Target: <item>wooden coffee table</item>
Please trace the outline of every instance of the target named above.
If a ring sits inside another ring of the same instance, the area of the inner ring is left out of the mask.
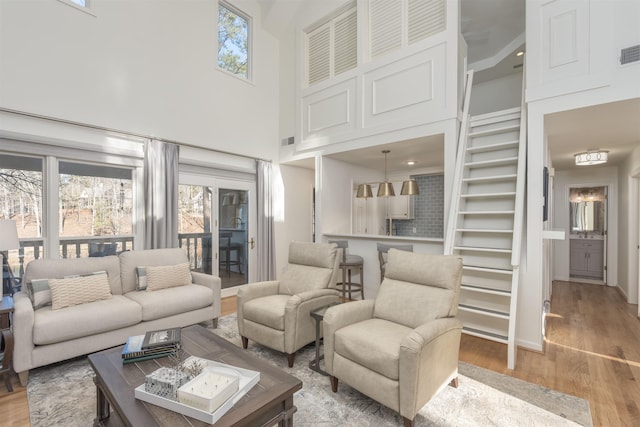
[[[293,403],[293,394],[302,388],[302,382],[298,379],[256,357],[230,342],[220,337],[201,326],[197,325],[181,329],[182,347],[188,354],[260,372],[260,381],[217,422],[215,426],[270,426],[277,423],[281,426],[293,426],[293,413],[297,410]],[[88,360],[95,373],[94,381],[97,388],[97,417],[93,425],[102,426],[118,425],[131,426],[204,426],[208,424],[161,407],[134,398],[134,389],[143,383],[146,375],[163,366],[170,366],[169,358],[161,358],[123,365],[121,356],[122,346],[89,355]]]

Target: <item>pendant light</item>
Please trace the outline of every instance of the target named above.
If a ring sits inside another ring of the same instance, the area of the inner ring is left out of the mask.
[[[365,198],[365,199],[373,197],[371,185],[369,184],[359,184],[357,189],[356,198]]]
[[[404,181],[402,185],[401,191],[400,195],[418,195],[420,194],[418,184],[416,180],[412,178],[411,179]]]
[[[377,197],[386,197],[395,196],[394,188],[392,183],[387,181],[387,155],[391,150],[383,150],[382,152],[385,156],[385,167],[384,182],[380,183],[378,187]]]

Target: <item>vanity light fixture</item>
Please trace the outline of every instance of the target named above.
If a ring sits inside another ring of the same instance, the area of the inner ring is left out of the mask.
[[[608,151],[602,150],[592,150],[585,152],[575,154],[575,164],[578,166],[582,166],[602,164],[608,162]]]
[[[387,180],[387,155],[391,150],[383,150],[382,152],[385,156],[385,167],[384,182],[379,184],[377,193],[377,197],[386,197],[395,196],[394,188],[392,183]]]

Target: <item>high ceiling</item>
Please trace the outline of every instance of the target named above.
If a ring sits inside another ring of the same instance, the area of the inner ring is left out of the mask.
[[[611,151],[608,166],[617,166],[640,142],[640,98],[636,100],[607,104],[552,114],[544,119],[553,166],[559,170],[575,168],[572,157],[576,153],[598,148]],[[468,47],[468,65],[475,70],[474,83],[479,83],[522,71],[522,59],[514,54],[525,49],[525,0],[461,0],[461,30]],[[416,140],[369,148],[330,156],[359,165],[382,169],[384,165],[381,150],[387,148],[393,150],[389,155],[389,172],[407,170],[406,160],[417,156],[415,148],[425,149],[424,162],[416,164],[415,168],[430,167],[443,152],[441,139],[434,142],[434,138],[424,138]],[[265,14],[262,20],[277,31],[282,32],[284,19],[290,25],[302,2],[315,0],[261,0]],[[313,167],[312,161],[306,166]]]

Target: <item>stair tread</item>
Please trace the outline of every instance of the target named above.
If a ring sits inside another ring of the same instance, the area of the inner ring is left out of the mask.
[[[461,232],[465,232],[486,233],[501,233],[508,234],[513,233],[513,230],[505,229],[489,229],[467,228],[459,228],[455,231]]]
[[[509,197],[515,197],[516,193],[517,192],[497,192],[493,193],[483,193],[463,194],[462,193],[461,198],[488,198]]]
[[[473,182],[481,182],[498,181],[513,180],[517,178],[517,174],[507,174],[505,175],[498,175],[478,177],[466,177],[462,179],[462,182],[470,183]]]
[[[507,344],[508,340],[507,336],[499,334],[470,327],[464,326],[463,327],[462,331],[465,333],[483,338],[489,339],[495,341],[501,342]]]
[[[510,275],[514,272],[511,270],[505,269],[501,269],[489,267],[474,266],[468,265],[463,265],[463,270],[478,271],[493,273],[500,274],[505,274]]]
[[[500,289],[495,289],[484,287],[471,285],[462,283],[461,285],[461,289],[481,293],[501,295],[509,297],[511,296],[511,293],[512,292]]]
[[[473,131],[468,134],[468,137],[472,138],[484,136],[489,136],[521,129],[520,128],[520,123],[502,127],[501,127],[484,130],[477,131]],[[473,123],[472,126],[473,128]]]
[[[521,107],[514,107],[508,109],[487,113],[471,116],[470,120],[473,124],[474,121],[483,121],[489,119],[497,119],[502,117],[521,113]],[[501,120],[496,120],[497,123]]]
[[[509,317],[509,313],[496,310],[473,306],[466,304],[458,304],[459,309],[463,309],[467,311],[472,311],[477,313],[490,315],[494,317],[498,317],[506,319],[510,318]]]
[[[498,143],[475,146],[471,146],[467,148],[467,153],[474,153],[485,152],[496,151],[507,148],[517,147],[519,143],[519,140],[515,140],[511,141],[504,142]]]
[[[465,162],[464,166],[469,168],[486,167],[500,165],[511,164],[515,164],[518,160],[518,156],[514,157],[508,157],[504,158],[487,160],[471,162]]]
[[[454,249],[459,250],[473,251],[480,252],[486,252],[507,253],[511,253],[512,251],[511,249],[493,248],[476,247],[466,246],[454,246]]]
[[[516,212],[513,210],[506,210],[504,211],[459,211],[460,214],[469,215],[489,215],[508,214],[513,214]]]

